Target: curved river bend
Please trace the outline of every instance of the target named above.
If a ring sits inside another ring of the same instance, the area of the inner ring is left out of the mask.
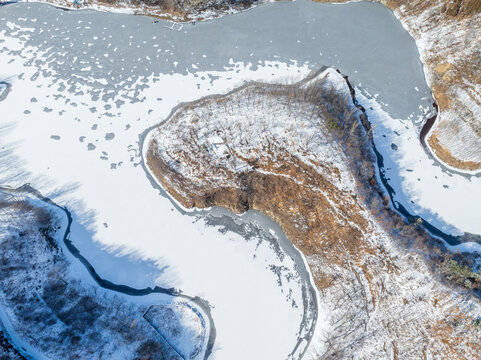
[[[301,358],[305,348],[297,347],[301,338],[308,341],[316,316],[312,304],[315,298],[307,271],[301,257],[282,247],[282,232],[266,230],[266,219],[259,215],[247,214],[248,221],[219,211],[183,213],[149,182],[142,167],[139,135],[165,118],[176,105],[214,93],[224,93],[249,80],[292,82],[327,64],[348,75],[373,123],[375,138],[386,165],[386,180],[395,192],[396,199],[411,213],[418,213],[446,233],[464,228],[462,223],[452,225],[449,216],[432,216],[433,206],[410,203],[419,196],[405,191],[403,157],[383,148],[384,137],[396,139],[391,123],[408,128],[418,143],[416,120],[430,113],[433,102],[414,41],[390,11],[379,4],[363,3],[328,5],[302,1],[270,3],[242,13],[203,23],[186,24],[180,32],[170,30],[144,17],[88,11],[63,11],[44,4],[20,3],[0,7],[0,80],[10,83],[8,95],[0,101],[0,140],[0,183],[16,187],[28,183],[72,212],[71,242],[104,280],[138,289],[156,285],[166,288],[176,287],[211,303],[217,334],[212,359],[261,359]],[[444,173],[431,161],[429,169],[439,174],[432,191],[444,191]],[[287,268],[281,275],[283,280],[293,276],[297,281],[277,283],[278,274],[272,269]],[[432,178],[421,175],[419,184],[432,184]],[[389,118],[377,116],[377,105],[388,114]],[[458,191],[451,185],[448,194]]]

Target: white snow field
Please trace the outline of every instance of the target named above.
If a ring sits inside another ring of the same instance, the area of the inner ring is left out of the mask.
[[[467,232],[477,235],[481,234],[481,223],[479,215],[481,200],[481,177],[477,175],[461,174],[442,166],[431,157],[423,148],[419,140],[419,134],[414,124],[409,120],[395,119],[372,98],[361,89],[357,88],[356,96],[360,104],[364,106],[373,128],[374,140],[379,152],[383,155],[385,175],[395,192],[394,199],[408,209],[409,213],[418,215],[447,234],[458,235]],[[454,246],[453,250],[480,250],[480,246],[472,243]]]
[[[6,24],[13,32],[8,35],[1,29],[1,45],[0,67],[2,74],[14,79],[9,97],[0,103],[1,123],[0,135],[1,153],[0,183],[14,187],[28,183],[72,212],[73,220],[70,239],[94,267],[100,276],[114,283],[140,288],[156,285],[180,289],[186,294],[203,298],[210,303],[217,334],[212,359],[284,359],[294,350],[303,327],[312,323],[312,314],[306,314],[311,319],[303,323],[305,280],[299,274],[294,259],[278,249],[267,236],[260,233],[247,237],[230,230],[228,225],[208,226],[203,212],[195,216],[179,212],[170,201],[152,186],[139,162],[141,158],[138,146],[139,134],[165,117],[176,104],[201,97],[213,91],[211,76],[216,76],[215,92],[224,92],[248,79],[270,80],[285,76],[301,78],[310,71],[305,67],[277,63],[275,73],[271,64],[253,71],[250,64],[234,64],[223,72],[202,72],[182,74],[161,74],[138,78],[125,91],[121,90],[111,99],[105,100],[111,90],[102,88],[109,82],[108,71],[102,72],[103,78],[90,76],[90,71],[85,69],[86,83],[77,82],[75,73],[68,79],[56,78],[50,62],[59,63],[58,55],[71,44],[60,45],[55,51],[43,51],[25,44],[30,29],[25,30],[23,20]],[[290,356],[297,359],[305,348],[305,344]],[[282,286],[273,268],[281,269]],[[93,99],[93,91],[101,92],[97,99]],[[145,99],[140,102],[130,101],[136,98]],[[93,60],[88,66],[96,66]]]
[[[101,101],[92,102],[88,95],[78,95],[73,98],[80,106],[73,107],[53,98],[58,89],[48,88],[49,81],[41,75],[35,82],[16,80],[8,101],[1,105],[1,113],[7,112],[13,122],[2,123],[2,149],[10,159],[2,163],[2,182],[15,187],[27,182],[55,198],[57,202],[68,207],[74,216],[71,238],[80,251],[88,258],[101,276],[113,282],[138,287],[158,285],[179,287],[183,292],[200,296],[210,302],[217,331],[214,359],[243,359],[247,358],[280,359],[290,353],[294,347],[303,314],[303,306],[293,306],[293,302],[302,305],[302,291],[293,260],[288,257],[282,258],[262,239],[247,241],[234,232],[222,233],[215,227],[207,227],[203,220],[179,213],[167,198],[161,196],[150,184],[142,168],[136,165],[140,159],[136,147],[137,136],[147,125],[154,124],[159,117],[145,114],[145,104],[126,106],[115,122],[103,123],[88,108],[94,106],[101,108],[106,104]],[[194,90],[196,79],[191,75],[161,75],[157,86],[143,93],[148,98],[162,97],[166,99],[162,107],[150,105],[165,116],[178,99],[189,100],[203,95],[208,84],[201,90]],[[269,265],[285,266],[283,287],[278,286],[276,274],[269,269]],[[34,74],[35,68],[14,68],[1,65],[11,73],[23,73],[27,80]],[[115,132],[115,141],[105,140],[105,133]],[[87,142],[94,144],[99,151],[88,151]],[[99,121],[97,131],[92,131],[92,124]],[[130,121],[132,126],[129,130],[124,130]],[[82,143],[79,138],[86,135],[87,139]],[[143,123],[136,120],[143,114]],[[288,281],[289,275],[294,275],[294,280]],[[269,348],[263,344],[277,344]],[[30,109],[31,113],[25,114],[24,109]],[[38,103],[30,103],[34,97]]]
[[[137,322],[143,313],[148,314],[151,307],[162,309],[170,309],[169,316],[175,320],[159,316],[151,318],[160,322],[163,326],[161,333],[177,353],[186,354],[185,359],[203,359],[207,349],[208,334],[210,330],[208,316],[192,299],[178,297],[160,293],[153,293],[140,296],[130,295],[99,287],[84,265],[70,252],[63,240],[68,224],[68,219],[65,211],[26,192],[9,191],[1,189],[0,194],[0,201],[23,201],[37,208],[45,209],[54,215],[52,226],[59,226],[53,238],[62,254],[60,263],[65,258],[67,268],[61,279],[69,284],[76,284],[77,298],[69,299],[65,293],[60,295],[68,308],[80,297],[90,297],[106,309],[103,321],[96,321],[87,331],[97,332],[96,343],[86,349],[76,349],[75,353],[83,358],[88,358],[91,351],[96,349],[97,345],[101,345],[109,359],[134,359],[139,340],[134,340],[129,344],[125,344],[125,340],[112,325],[115,320],[108,318],[114,314],[124,319],[118,319],[122,325],[128,324],[132,321]],[[71,350],[69,341],[60,342],[54,348],[41,341],[50,336],[61,336],[62,332],[72,329],[61,321],[46,326],[46,314],[51,308],[44,306],[42,310],[44,315],[36,324],[42,327],[40,338],[15,315],[15,311],[2,305],[0,309],[0,320],[15,345],[23,350],[22,352],[36,359],[51,359],[60,358],[59,353]],[[46,261],[51,260],[55,251],[48,251],[41,253],[38,244],[33,244],[27,252],[33,259],[30,264],[35,265],[29,277],[34,279],[29,281],[17,276],[9,286],[14,287],[28,298],[33,294],[45,294],[45,289],[52,280],[51,274],[56,268]],[[0,212],[0,243],[21,232],[25,233],[29,243],[45,242],[37,230],[40,225],[33,214],[18,209],[2,208]],[[149,321],[134,330],[139,334],[143,334],[145,338],[152,337],[152,329],[145,324],[154,322]],[[7,303],[4,294],[0,293],[0,303]],[[24,265],[26,259],[18,259],[13,262]],[[33,344],[25,338],[40,339]],[[93,344],[88,339],[83,345]],[[51,333],[45,333],[46,327]],[[43,353],[40,349],[49,349]],[[85,334],[84,338],[90,338]]]

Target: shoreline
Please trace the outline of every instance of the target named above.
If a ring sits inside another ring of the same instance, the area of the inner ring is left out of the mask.
[[[431,224],[421,217],[410,213],[402,204],[394,200],[393,195],[394,190],[392,189],[384,175],[383,155],[377,150],[374,140],[370,138],[372,149],[377,159],[377,165],[376,169],[378,173],[379,179],[383,185],[383,189],[387,195],[389,195],[391,201],[392,209],[404,218],[410,223],[420,221],[417,219],[421,219],[424,229],[432,236],[445,242],[445,245],[452,251],[459,251],[454,247],[461,245],[472,244],[479,249],[473,250],[481,253],[481,243],[467,241],[465,242],[459,240],[460,236],[454,236],[446,233]],[[367,132],[369,132],[371,128],[371,124],[365,110],[361,104],[360,106],[355,95],[355,90],[348,79],[348,76],[344,75],[338,70],[337,70],[339,74],[341,74],[346,82],[351,92],[351,96],[354,104],[362,111],[366,118],[366,121],[361,121],[362,124]],[[424,130],[424,137],[420,134],[420,141],[424,146],[424,139],[433,126],[438,116],[438,103],[434,101],[433,106],[436,110],[435,115],[427,119],[422,129],[421,133],[422,135]],[[450,168],[440,161],[441,165]],[[434,152],[430,151],[431,155],[435,156]],[[384,194],[378,193],[382,196]]]
[[[421,128],[420,135],[420,141],[424,149],[428,155],[438,162],[440,166],[447,170],[454,172],[462,176],[472,176],[481,177],[481,169],[475,170],[468,170],[454,167],[448,164],[441,159],[439,157],[433,149],[430,143],[430,134],[435,131],[437,125],[437,121],[440,115],[440,111],[439,106],[435,100],[433,104],[434,111],[434,115],[426,119],[424,123]]]
[[[431,118],[427,118],[421,129],[421,133],[426,132],[422,136],[420,133],[420,140],[428,154],[436,162],[444,169],[450,170],[462,175],[481,177],[481,168],[473,170],[466,169],[454,166],[441,159],[433,148],[429,143],[432,134],[436,129],[437,125],[437,121],[441,115],[441,111],[437,102],[434,98],[433,87],[428,75],[429,68],[423,59],[424,49],[420,41],[413,36],[413,32],[401,15],[398,9],[394,9],[379,1],[375,1],[384,7],[390,10],[395,17],[414,40],[419,53],[419,60],[422,65],[425,80],[429,87],[435,104],[433,108],[437,114],[435,120],[431,123]],[[140,12],[134,7],[128,7],[124,8],[112,6],[94,5],[90,5],[78,8],[61,5],[51,1],[39,0],[20,0],[18,2],[47,4],[65,11],[76,11],[89,10],[141,16],[156,18],[162,21],[184,24],[194,21],[205,22],[231,15],[254,9],[257,7],[267,5],[274,1],[261,1],[241,9],[236,9],[216,12],[205,18],[202,17],[202,11],[191,19],[182,19],[168,12],[158,15],[148,11],[144,12]],[[321,1],[320,4],[337,5],[343,5],[366,0],[349,0],[340,2],[336,1]],[[189,13],[189,11],[185,11],[184,17]],[[453,159],[464,162],[460,160],[453,156]],[[9,5],[8,1],[5,5]],[[315,2],[315,0],[309,0]]]
[[[392,9],[386,5],[382,4],[390,9],[406,31],[407,31],[414,40],[419,53],[419,59],[422,65],[426,83],[427,83],[431,91],[432,97],[434,101],[433,108],[437,111],[434,115],[426,120],[422,127],[421,132],[425,131],[424,138],[420,139],[423,146],[427,151],[430,156],[444,168],[458,173],[462,175],[475,176],[481,177],[481,167],[474,170],[465,169],[453,166],[440,158],[434,149],[430,146],[429,141],[433,131],[435,131],[438,122],[437,121],[441,115],[441,110],[433,92],[433,84],[429,76],[428,77],[429,72],[435,72],[435,70],[429,68],[423,57],[425,57],[425,50],[421,40],[416,38],[413,34],[414,30],[410,28],[399,12],[399,9]],[[451,156],[456,160],[461,161],[452,155]],[[348,0],[348,2],[357,1],[355,0]],[[428,141],[425,141],[426,137]]]
[[[52,206],[62,211],[65,215],[67,220],[67,224],[62,238],[62,242],[69,252],[70,255],[81,263],[87,271],[94,282],[101,288],[129,296],[142,296],[160,294],[171,296],[174,298],[180,298],[193,303],[202,311],[201,316],[206,316],[209,326],[207,330],[209,334],[204,356],[204,360],[208,359],[212,353],[216,337],[216,330],[214,321],[211,315],[211,310],[209,302],[197,296],[194,297],[183,294],[181,290],[170,288],[168,289],[157,286],[139,289],[124,285],[113,283],[99,276],[95,269],[73,244],[69,238],[72,221],[72,216],[68,209],[57,204],[49,198],[43,196],[40,192],[26,184],[18,188],[11,188],[7,186],[0,186],[0,191],[8,193],[25,193],[30,195],[47,205]],[[6,334],[13,339],[12,343],[15,343],[14,337],[7,328]],[[176,351],[169,341],[161,335],[164,341]],[[35,354],[34,359],[40,356]],[[27,353],[22,356],[29,357]],[[22,349],[25,346],[19,345]],[[17,338],[22,342],[22,338]]]
[[[211,208],[187,208],[174,197],[163,185],[156,177],[150,168],[145,162],[146,155],[148,151],[148,146],[146,146],[146,140],[150,140],[154,131],[174,117],[182,108],[195,105],[204,101],[226,97],[236,93],[251,85],[270,85],[266,83],[254,81],[250,81],[224,94],[212,94],[190,102],[184,102],[180,103],[173,108],[168,116],[157,124],[150,127],[139,135],[139,144],[142,156],[141,164],[148,175],[149,181],[153,183],[163,191],[175,206],[181,209],[187,213],[193,213]],[[393,199],[393,190],[384,176],[383,156],[378,150],[372,138],[370,138],[372,150],[377,160],[375,166],[382,188],[379,196],[389,195],[390,201],[391,209],[404,218],[408,223],[412,223],[421,220],[425,230],[434,237],[442,240],[452,251],[456,251],[455,246],[466,244],[474,244],[480,247],[479,251],[481,254],[481,244],[470,242],[463,242],[458,239],[462,236],[454,236],[444,232],[417,215],[412,214],[401,204]],[[367,133],[371,130],[371,124],[365,110],[358,102],[355,95],[355,90],[349,80],[347,75],[342,74],[339,69],[331,68],[341,75],[349,89],[353,103],[364,115],[364,120],[360,119],[360,121]],[[320,70],[311,72],[307,77],[295,83],[286,85],[287,86],[300,86],[311,80],[330,67],[324,66]]]
[[[213,207],[201,208],[194,207],[190,208],[186,207],[171,194],[156,177],[145,161],[147,152],[149,147],[145,145],[150,143],[151,136],[157,128],[167,121],[186,105],[203,101],[207,98],[219,98],[227,95],[217,94],[213,94],[191,102],[186,102],[180,103],[172,109],[168,117],[159,124],[154,125],[147,129],[139,135],[139,144],[141,151],[141,159],[140,163],[145,172],[146,177],[154,188],[160,191],[160,195],[168,198],[175,208],[185,214],[192,215],[201,213],[206,214],[212,211]],[[309,346],[313,339],[318,320],[320,317],[319,294],[319,290],[315,284],[312,272],[308,264],[304,254],[285,234],[281,226],[274,219],[260,211],[253,209],[239,213],[234,212],[233,210],[225,207],[216,205],[216,207],[240,217],[249,216],[258,212],[279,227],[286,240],[292,245],[293,250],[289,250],[279,240],[279,245],[286,254],[294,258],[298,256],[302,261],[302,266],[305,270],[307,274],[307,282],[310,286],[310,291],[314,293],[313,299],[315,302],[315,312],[312,313],[313,317],[312,323],[308,332],[309,336],[308,342],[299,360],[309,351]],[[253,81],[244,84],[239,88],[231,90],[228,94],[235,93],[241,88],[247,87],[257,82]],[[298,342],[292,351],[291,356],[301,344],[304,338],[298,338]],[[300,81],[306,82],[316,75],[315,73]],[[302,323],[306,315],[306,311],[304,311]]]
[[[410,226],[414,224],[421,224],[417,231],[424,231],[426,235],[423,241],[422,245],[429,247],[437,247],[443,249],[448,256],[454,250],[452,246],[458,240],[436,228],[426,221],[417,216],[411,214],[400,204],[394,201],[393,196],[393,192],[384,176],[383,161],[382,155],[378,152],[371,136],[369,136],[369,143],[372,153],[376,159],[373,163],[376,173],[377,184],[371,184],[371,190],[377,193],[379,197],[385,199],[388,194],[389,204],[385,209],[387,215],[396,214]],[[150,149],[150,141],[153,137],[154,131],[158,131],[161,126],[169,121],[178,113],[182,112],[184,108],[189,107],[205,101],[225,98],[242,90],[251,85],[273,85],[260,82],[249,82],[225,94],[210,95],[192,102],[178,104],[164,120],[146,130],[139,138],[139,143],[141,146],[142,164],[150,181],[156,188],[161,189],[166,193],[171,202],[184,208],[188,205],[183,204],[179,198],[184,198],[184,195],[179,194],[174,185],[172,190],[168,189],[150,167],[148,164],[148,156]],[[371,126],[365,110],[358,102],[355,96],[355,91],[350,82],[347,76],[342,75],[341,71],[330,68],[323,67],[320,71],[312,73],[304,79],[299,82],[285,86],[299,86],[314,78],[327,69],[331,69],[341,75],[350,93],[352,103],[363,113],[359,117],[359,121],[366,134],[370,134]],[[252,210],[259,211],[267,216],[274,221],[286,232],[278,218],[274,217],[273,214],[268,214],[261,209],[254,206],[249,206],[248,211]],[[226,206],[224,203],[220,204],[214,202],[213,206],[219,206],[222,208],[226,208],[231,211],[243,213],[243,209],[239,210],[235,204],[231,207]],[[292,244],[300,253],[305,262],[307,260],[306,255],[293,241],[289,239]],[[426,263],[431,267],[434,263],[434,259],[426,259]],[[199,210],[194,200],[194,210]],[[317,293],[321,290],[314,284]],[[188,196],[184,199],[187,203],[190,201]],[[314,280],[311,269],[309,272],[312,277],[311,281]],[[318,308],[318,318],[321,315]],[[309,263],[306,263],[308,268],[310,269]],[[315,338],[312,335],[311,340]]]
[[[191,210],[188,209],[184,207],[184,208],[181,210],[186,212],[195,213],[196,211],[200,211],[199,212],[206,210],[205,209],[200,210],[202,209],[195,208]],[[177,201],[171,196],[168,196],[171,200],[173,202]],[[143,155],[143,145],[140,146],[142,147],[140,147],[142,155]],[[178,208],[183,206],[179,203],[177,203]],[[382,168],[378,168],[379,173],[381,173]],[[166,189],[162,187],[163,191],[167,193]],[[400,210],[394,208],[394,210]],[[148,177],[149,177],[148,173],[147,176]],[[207,209],[207,210],[211,210],[209,209],[211,208]],[[303,255],[302,253],[301,251],[301,255]],[[346,81],[348,81],[347,78]],[[381,175],[379,174],[378,174],[379,176]],[[237,90],[239,89],[234,89]],[[221,95],[224,96],[226,95]],[[386,186],[388,186],[387,184]],[[137,134],[136,135],[137,137]]]
[[[142,16],[169,22],[174,22],[180,24],[184,24],[192,22],[204,22],[214,20],[226,16],[248,11],[260,6],[273,2],[275,0],[260,1],[249,6],[242,8],[229,7],[225,9],[210,9],[208,8],[197,12],[193,11],[185,11],[176,16],[174,12],[168,12],[156,14],[152,11],[142,11],[142,7],[122,7],[99,5],[101,4],[75,7],[76,6],[69,6],[46,0],[17,0],[15,1],[6,1],[4,4],[0,3],[0,6],[3,6],[16,3],[37,3],[50,5],[58,9],[65,11],[79,11],[86,10],[110,13],[124,14],[129,15]],[[202,16],[209,13],[213,13],[205,17]],[[189,14],[192,18],[188,18]]]
[[[420,139],[421,143],[425,149],[428,146],[426,141],[426,137],[430,132],[434,125],[437,119],[439,111],[439,108],[437,102],[434,102],[433,105],[434,110],[435,108],[435,112],[433,116],[429,118],[428,117],[422,127],[420,134]]]

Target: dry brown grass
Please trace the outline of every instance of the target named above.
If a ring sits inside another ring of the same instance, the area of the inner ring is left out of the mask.
[[[455,168],[460,169],[473,171],[481,168],[481,163],[469,161],[464,161],[460,160],[452,155],[449,150],[441,145],[439,141],[435,131],[428,139],[429,146],[433,149],[436,154],[442,161]]]
[[[476,21],[473,17],[481,12],[481,0],[373,0],[383,4],[393,10],[397,9],[402,5],[402,12],[397,13],[402,20],[407,20],[408,24],[414,24],[414,29],[407,26],[413,38],[419,38],[419,31],[426,32],[435,31],[454,20],[458,22],[460,27],[468,27],[473,36],[463,36],[463,38],[437,39],[438,43],[433,51],[428,51],[423,59],[430,73],[430,83],[434,96],[438,103],[441,113],[448,109],[455,112],[461,120],[475,128],[480,120],[470,114],[465,107],[457,101],[458,89],[462,89],[472,94],[476,94],[472,100],[481,106],[479,95],[471,84],[481,84],[481,73],[479,69],[481,65],[481,59],[479,51],[472,54],[467,54],[450,64],[444,63],[446,56],[439,54],[449,52],[454,55],[460,51],[460,43],[464,43],[466,49],[475,48],[480,39],[476,34],[479,30],[472,21]],[[451,166],[464,170],[481,170],[481,163],[464,161],[453,155],[442,142],[435,131],[430,136],[431,147],[437,156],[443,161]],[[441,7],[429,16],[429,24],[416,24],[416,18],[424,15],[432,9],[437,9],[441,4]],[[343,0],[312,0],[322,2],[347,2]],[[444,123],[442,116],[439,121],[449,127],[450,123]],[[473,137],[481,137],[481,135],[473,131]]]
[[[219,167],[197,142],[194,135],[187,139],[185,149],[169,156],[197,174],[195,179],[185,178],[156,156],[157,143],[151,143],[146,160],[156,177],[171,194],[185,206],[203,208],[217,205],[228,208],[235,212],[242,212],[253,209],[266,213],[280,224],[288,236],[306,255],[319,254],[342,266],[343,259],[333,255],[333,251],[349,254],[355,258],[377,253],[378,249],[370,249],[365,240],[369,233],[368,219],[360,212],[365,205],[369,208],[373,217],[390,233],[409,246],[414,244],[438,262],[439,252],[432,249],[433,243],[431,237],[416,225],[406,224],[402,217],[389,208],[389,199],[375,178],[374,159],[370,151],[370,139],[362,134],[362,127],[355,127],[359,122],[357,115],[345,113],[346,103],[334,93],[321,96],[315,91],[301,91],[294,87],[270,87],[268,93],[259,85],[253,85],[251,90],[258,95],[291,99],[293,105],[303,101],[316,103],[324,118],[333,118],[342,125],[331,132],[332,141],[340,142],[349,161],[348,165],[357,182],[357,194],[344,193],[331,183],[330,177],[339,175],[339,170],[334,166],[323,165],[321,173],[291,154],[272,139],[267,147],[258,150],[256,159],[242,159],[254,167],[253,171],[234,173],[225,168]],[[228,180],[226,187],[206,179],[205,168],[216,168],[216,175]],[[208,107],[213,103],[224,104],[226,97],[213,100],[204,100],[188,107]],[[336,105],[328,110],[326,104]],[[176,122],[176,114],[169,122]],[[293,106],[293,112],[299,107]],[[288,176],[270,175],[280,174]]]
[[[334,93],[322,94],[300,90],[295,87],[275,87],[256,84],[247,89],[257,96],[275,97],[279,101],[291,101],[293,114],[301,109],[303,101],[317,103],[320,118],[334,118],[338,126],[331,128],[331,140],[340,143],[349,162],[348,166],[357,182],[356,193],[345,192],[333,185],[331,178],[341,176],[336,166],[325,164],[317,169],[305,163],[270,138],[268,144],[259,149],[252,159],[242,159],[251,165],[252,170],[238,173],[222,167],[196,141],[195,134],[183,140],[181,150],[169,155],[194,174],[187,179],[157,156],[158,144],[150,144],[146,160],[153,173],[171,195],[185,206],[207,207],[219,205],[240,213],[253,208],[265,213],[279,223],[291,241],[311,260],[310,264],[315,283],[322,295],[340,289],[333,306],[345,306],[345,301],[349,302],[347,313],[342,320],[343,338],[348,339],[354,328],[366,326],[369,318],[369,308],[389,308],[392,301],[385,278],[395,279],[401,275],[398,260],[379,244],[373,241],[372,222],[378,223],[408,253],[422,254],[434,281],[441,281],[442,268],[448,259],[442,247],[417,224],[409,224],[398,214],[389,208],[389,199],[375,179],[370,138],[363,133],[358,116],[343,111],[347,101]],[[443,322],[435,329],[425,320],[419,320],[418,327],[423,329],[423,338],[415,337],[425,348],[434,343],[456,359],[467,349],[469,354],[475,354],[478,350],[475,343],[460,340],[459,332]],[[398,331],[407,331],[412,325],[410,318],[394,318],[381,325],[395,337],[391,344],[401,359],[406,352],[403,342],[411,336],[407,333],[401,336]],[[199,101],[182,108],[168,122],[175,125],[177,117],[185,110],[215,105],[221,108],[230,102],[236,102],[236,93],[223,97]],[[346,350],[335,335],[327,339],[328,349],[320,358],[338,357]],[[216,177],[223,179],[221,185],[205,172],[206,167],[214,170]],[[404,306],[395,312],[417,306],[404,299]],[[445,341],[443,337],[452,335],[459,338]],[[191,118],[193,126],[202,120]],[[354,340],[362,342],[366,335],[362,335]],[[329,112],[325,104],[335,105]],[[452,280],[452,286],[458,286],[456,280]],[[467,328],[471,337],[473,329]],[[473,321],[466,316],[465,322]]]

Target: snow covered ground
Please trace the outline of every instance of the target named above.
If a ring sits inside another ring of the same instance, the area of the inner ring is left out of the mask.
[[[273,63],[255,72],[248,64],[230,64],[230,70],[181,74],[153,74],[143,77],[135,72],[139,62],[129,63],[129,74],[120,60],[128,48],[117,54],[115,43],[107,47],[105,42],[94,43],[96,38],[108,38],[108,34],[98,34],[89,39],[84,37],[85,47],[68,40],[68,31],[77,32],[74,27],[87,26],[79,18],[73,26],[57,23],[55,17],[37,21],[35,17],[3,22],[1,68],[4,73],[16,77],[7,101],[2,102],[0,111],[8,117],[2,117],[1,143],[2,159],[1,183],[16,186],[28,182],[59,203],[68,207],[73,217],[71,239],[100,275],[113,282],[139,288],[156,285],[181,289],[184,293],[200,296],[211,304],[217,335],[213,357],[219,359],[253,358],[274,359],[283,358],[293,350],[304,314],[302,289],[307,285],[298,273],[296,261],[279,253],[272,236],[265,235],[255,223],[242,224],[251,232],[247,238],[229,229],[235,223],[207,227],[206,222],[216,222],[200,213],[194,216],[177,211],[172,203],[150,184],[141,165],[137,142],[140,133],[166,115],[175,104],[200,97],[212,91],[213,77],[218,76],[216,91],[225,91],[246,79],[271,79],[294,74],[306,75],[307,68],[278,63],[273,75]],[[59,37],[48,34],[43,49],[26,43],[32,32],[39,33],[51,30]],[[153,54],[162,54],[162,60],[174,61],[164,43],[159,42],[161,48]],[[67,78],[57,73],[56,67],[80,68]],[[284,267],[282,287],[271,266]],[[79,53],[76,61],[62,59],[72,48]],[[113,75],[124,78],[112,84]],[[61,11],[43,6],[59,16]],[[269,348],[264,344],[277,344]]]
[[[26,192],[0,190],[0,197],[0,243],[4,254],[18,269],[13,271],[9,263],[2,263],[5,270],[0,298],[0,319],[16,346],[22,348],[26,354],[37,359],[47,359],[60,358],[65,351],[83,358],[91,358],[103,354],[113,359],[135,358],[134,352],[139,351],[145,342],[166,340],[169,345],[164,355],[170,359],[179,358],[177,353],[190,353],[190,359],[204,359],[207,347],[208,335],[211,330],[207,314],[191,299],[156,293],[139,296],[133,296],[99,287],[87,270],[72,254],[62,240],[69,224],[66,212]],[[170,317],[179,320],[173,321],[162,313],[149,317],[153,321],[142,322],[142,316],[148,314],[151,307],[170,310]],[[53,237],[49,243],[39,229],[52,228],[56,233],[48,232]],[[64,349],[76,338],[76,333],[82,336],[76,349]],[[43,211],[52,214],[52,222],[41,223]],[[162,323],[161,339],[157,336],[154,321]],[[138,335],[133,339],[123,328],[128,326]],[[82,313],[85,305],[89,310],[87,315]],[[26,309],[25,297],[32,307]],[[88,328],[79,331],[81,323]],[[25,207],[14,205],[23,203],[29,204]],[[30,331],[32,327],[38,330],[34,332]],[[34,209],[27,209],[30,204]]]
[[[416,214],[448,234],[459,235],[468,232],[474,234],[481,234],[481,223],[479,219],[479,207],[481,203],[481,176],[463,175],[440,165],[425,150],[419,140],[418,130],[412,121],[394,118],[387,112],[370,96],[357,87],[356,97],[365,108],[373,129],[375,143],[384,158],[384,167],[389,183],[395,190],[394,199],[407,208],[410,213]]]
[[[197,315],[198,310],[188,305],[181,303],[176,304],[160,305],[153,305],[145,312],[144,317],[164,338],[169,339],[169,342],[184,359],[203,358],[201,353],[205,348],[205,343],[207,339],[207,332],[205,326],[205,320]]]
[[[183,106],[165,122],[151,132],[152,143],[147,157],[149,166],[159,179],[179,201],[188,204],[224,204],[231,200],[264,211],[279,220],[293,242],[308,254],[307,259],[320,290],[319,304],[321,320],[307,359],[342,358],[384,359],[397,353],[399,358],[418,359],[421,352],[436,359],[440,353],[449,358],[477,359],[481,349],[472,340],[480,335],[473,325],[479,314],[479,301],[461,290],[450,288],[438,280],[443,270],[438,258],[426,261],[421,254],[439,254],[439,249],[432,247],[433,239],[389,214],[391,220],[376,215],[381,203],[374,200],[375,193],[367,182],[374,172],[371,161],[363,160],[355,150],[368,151],[370,144],[355,142],[364,132],[356,132],[359,112],[352,103],[348,86],[340,74],[328,68],[310,81],[317,91],[307,86],[275,86],[268,84],[253,84],[239,89],[225,96],[211,97]],[[365,185],[371,201],[357,200],[366,193],[353,187],[355,178]],[[461,320],[453,326],[446,324],[447,317],[457,313]],[[354,235],[339,235],[343,226],[352,226]],[[344,136],[348,136],[341,147],[336,140]],[[328,231],[332,222],[338,224],[334,230]],[[332,93],[326,91],[331,87],[337,90]],[[440,307],[438,298],[445,301]],[[436,270],[427,270],[434,265]]]
[[[249,80],[293,82],[323,64],[334,65],[350,75],[353,83],[380,96],[378,100],[391,110],[394,118],[403,118],[405,112],[419,115],[418,106],[432,103],[418,63],[404,60],[415,48],[411,43],[391,53],[382,51],[389,61],[365,49],[368,57],[359,56],[363,48],[349,35],[366,31],[387,36],[372,43],[381,47],[394,42],[386,34],[404,36],[401,27],[386,11],[374,12],[381,20],[372,28],[356,28],[360,16],[367,16],[360,5],[316,7],[321,5],[302,2],[272,4],[241,14],[207,23],[187,26],[180,32],[153,25],[148,18],[90,12],[65,12],[46,5],[34,4],[9,5],[0,8],[0,80],[8,78],[12,86],[7,98],[0,103],[0,185],[18,186],[28,182],[61,205],[67,206],[73,215],[72,240],[101,276],[113,282],[139,287],[158,285],[178,288],[190,295],[197,295],[210,302],[217,331],[214,359],[277,359],[285,357],[294,347],[304,308],[292,304],[302,304],[302,287],[307,285],[296,270],[297,264],[290,256],[278,256],[273,238],[258,224],[224,216],[212,219],[202,212],[185,214],[151,184],[140,164],[139,135],[166,118],[174,106],[209,94],[226,92]],[[481,232],[474,212],[479,204],[479,179],[445,174],[432,163],[417,170],[429,173],[410,190],[410,182],[393,181],[393,186],[406,202],[418,198],[416,210],[420,216],[436,214],[435,224],[457,231]],[[426,155],[413,146],[413,151],[393,158],[392,180]],[[342,14],[343,9],[357,9],[345,22],[355,28],[338,29],[329,22],[340,24],[339,18],[322,14]],[[371,66],[376,60],[415,75],[401,78],[398,83],[388,65]],[[377,123],[384,126],[410,126],[410,120],[383,120]],[[283,286],[279,286],[271,265],[285,267]],[[250,231],[251,237],[232,230],[239,224]],[[403,112],[393,101],[398,98],[408,109]],[[457,207],[441,200],[447,192]],[[275,11],[274,21],[265,16],[266,11]],[[367,33],[358,36],[367,41],[374,38]],[[431,181],[435,170],[442,180]],[[451,180],[449,189],[444,189],[445,180]],[[380,147],[384,155],[393,150]],[[412,129],[410,141],[417,141]]]
[[[292,111],[287,95],[262,96],[266,90],[261,86],[257,91],[248,87],[235,94],[235,100],[210,104],[204,107],[183,108],[164,124],[158,128],[153,129],[147,136],[144,142],[144,153],[153,139],[155,140],[154,153],[186,179],[196,179],[202,177],[202,183],[207,183],[214,187],[233,187],[231,173],[242,173],[251,167],[247,160],[260,158],[259,149],[268,151],[272,148],[287,149],[290,156],[294,156],[320,172],[327,167],[336,166],[338,172],[329,175],[329,181],[345,192],[355,192],[355,183],[346,166],[347,160],[342,155],[339,146],[331,141],[327,130],[320,127],[316,106],[309,103],[301,105],[300,113],[305,117],[291,116]],[[342,76],[333,69],[327,69],[305,84],[306,88],[313,82],[319,91],[327,92],[331,86],[342,100],[338,101],[347,115],[360,112],[352,103],[348,87]],[[196,173],[197,167],[191,169],[192,164],[175,163],[175,155],[185,152],[185,139],[195,139],[194,144],[201,144],[209,153],[204,162],[207,168]],[[280,159],[286,154],[274,154],[275,163],[281,163]],[[230,173],[218,172],[219,168],[225,169]],[[295,127],[300,134],[299,138],[295,137]]]
[[[471,171],[466,165],[461,167],[465,173],[480,173],[479,168],[481,157],[480,119],[481,115],[481,87],[479,73],[479,44],[481,15],[475,1],[453,2],[438,0],[429,2],[428,6],[423,6],[423,1],[413,1],[400,7],[395,13],[405,26],[414,36],[423,60],[426,65],[426,73],[429,84],[434,88],[441,111],[435,124],[427,136],[437,144],[433,151],[452,164],[453,158],[465,162],[472,162]],[[461,7],[460,13],[456,16],[450,16],[445,8],[456,7]],[[442,154],[441,147],[449,152],[451,159]],[[443,43],[437,40],[443,38]],[[428,145],[434,145],[429,140]]]

